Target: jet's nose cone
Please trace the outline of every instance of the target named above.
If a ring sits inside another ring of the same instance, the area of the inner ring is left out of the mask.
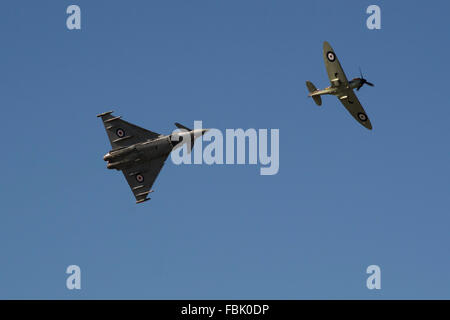
[[[208,131],[211,129],[202,129],[201,135],[202,134],[203,135]]]

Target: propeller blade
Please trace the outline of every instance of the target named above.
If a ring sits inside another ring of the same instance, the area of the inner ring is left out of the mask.
[[[374,84],[367,81],[366,80],[366,84],[370,86],[374,87]]]
[[[357,88],[357,90],[358,92],[363,85],[364,85],[364,81],[363,80]]]

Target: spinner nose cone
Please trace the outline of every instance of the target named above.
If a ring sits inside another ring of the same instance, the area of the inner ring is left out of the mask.
[[[201,132],[202,136],[206,133],[206,132],[210,130],[211,129],[202,129],[202,134]]]

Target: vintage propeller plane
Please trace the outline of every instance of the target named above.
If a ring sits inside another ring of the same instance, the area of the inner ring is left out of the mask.
[[[306,81],[306,85],[309,91],[309,97],[312,97],[318,106],[322,105],[321,95],[335,95],[354,118],[363,126],[370,130],[373,128],[368,117],[353,90],[354,89],[358,90],[365,84],[373,87],[375,85],[365,80],[360,69],[360,77],[348,81],[344,72],[334,51],[328,42],[325,41],[323,45],[323,54],[325,65],[331,86],[319,91],[310,81]]]

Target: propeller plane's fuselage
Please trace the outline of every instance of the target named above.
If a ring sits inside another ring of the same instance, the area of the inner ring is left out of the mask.
[[[333,85],[324,89],[320,90],[316,90],[316,91],[309,94],[309,96],[328,95],[334,95],[339,96],[344,91],[350,88],[351,89],[356,89],[362,86],[363,82],[364,81],[360,78],[355,78],[348,82],[348,86],[344,86],[340,83],[333,84]]]

